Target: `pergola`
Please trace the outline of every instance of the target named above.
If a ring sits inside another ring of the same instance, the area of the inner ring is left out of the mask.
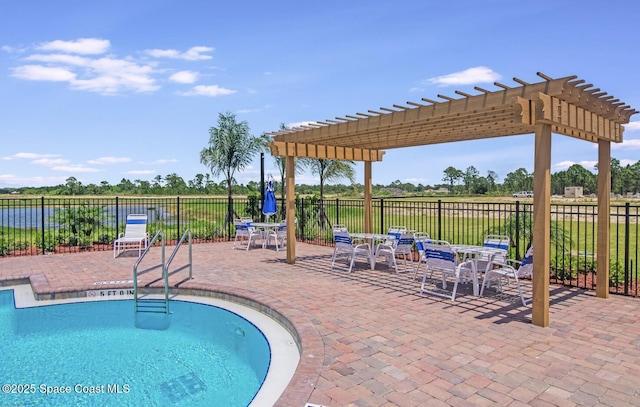
[[[517,85],[512,87],[499,83],[493,84],[500,89],[492,91],[475,86],[476,96],[455,90],[459,98],[437,95],[440,101],[423,98],[420,103],[407,102],[405,106],[399,105],[318,122],[272,133],[274,141],[269,145],[273,156],[286,156],[286,220],[291,226],[295,220],[294,158],[299,157],[360,161],[364,161],[364,217],[365,231],[372,231],[372,162],[381,161],[385,150],[389,149],[535,133],[534,164],[533,239],[534,255],[532,321],[536,326],[549,326],[550,202],[551,133],[562,134],[598,144],[598,214],[610,214],[611,173],[610,166],[610,142],[623,142],[623,126],[637,110],[574,76],[554,79],[541,73],[536,74],[544,80],[532,84],[513,77]],[[597,297],[609,297],[609,251],[610,216],[599,216],[597,228]],[[287,263],[295,263],[295,228],[287,228]]]

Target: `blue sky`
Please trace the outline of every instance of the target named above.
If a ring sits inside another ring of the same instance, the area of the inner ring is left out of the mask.
[[[247,121],[254,135],[277,130],[279,126],[327,119],[442,95],[456,97],[455,90],[476,94],[473,85],[494,90],[493,81],[515,86],[513,76],[529,82],[539,82],[538,71],[555,78],[575,75],[640,110],[640,54],[638,50],[640,1],[623,0],[612,3],[600,0],[523,2],[510,0],[414,1],[235,1],[231,2],[147,0],[99,2],[26,0],[0,4],[0,187],[56,185],[73,176],[84,184],[106,182],[117,184],[122,178],[146,180],[175,173],[187,181],[208,170],[199,161],[199,153],[208,143],[208,131],[222,112],[234,112],[239,120]],[[373,183],[409,182],[428,184],[442,183],[443,170],[451,165],[462,170],[473,164],[483,176],[491,169],[502,179],[520,166],[533,172],[533,134],[477,141],[386,151],[383,162],[373,164]],[[555,134],[552,140],[552,172],[580,163],[590,169],[597,160],[596,145]],[[629,165],[640,158],[640,113],[626,127],[623,144],[612,144],[612,156]],[[241,183],[260,180],[258,156],[253,165],[235,177]],[[317,183],[311,173],[297,177],[297,183]],[[279,177],[268,154],[265,161],[267,172]],[[362,182],[363,164],[356,164],[357,182]]]

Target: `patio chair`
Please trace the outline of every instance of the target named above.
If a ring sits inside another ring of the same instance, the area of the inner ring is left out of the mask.
[[[378,249],[377,246],[382,245],[388,246],[391,245],[395,245],[399,239],[401,234],[407,232],[407,228],[404,226],[390,226],[387,231],[387,235],[391,236],[391,238],[382,240],[378,243],[376,247],[376,253]]]
[[[425,268],[420,293],[425,293],[450,298],[455,301],[456,296],[459,283],[465,283],[472,282],[476,272],[475,265],[475,261],[470,260],[458,263],[458,257],[449,243],[441,240],[432,240],[424,243],[425,257]],[[434,272],[440,272],[442,276],[442,288],[446,290],[447,286],[447,278],[453,277],[454,281],[454,287],[450,295],[435,291],[427,291],[425,288],[428,273],[430,279]]]
[[[354,244],[347,231],[333,231],[335,246],[331,266],[332,270],[334,267],[336,258],[341,254],[347,256],[349,263],[349,273],[351,273],[355,260],[356,256],[361,256],[366,257],[369,264],[371,267],[373,264],[373,260],[371,256],[371,246],[367,243]]]
[[[513,260],[509,259],[503,262],[497,261],[491,262],[489,267],[484,276],[480,292],[481,297],[485,287],[489,287],[493,281],[496,285],[496,291],[501,293],[502,287],[502,280],[505,279],[509,280],[514,278],[518,292],[524,307],[533,299],[531,298],[525,298],[520,283],[521,278],[531,277],[533,273],[533,245],[527,251],[522,261]]]
[[[261,231],[257,230],[255,227],[251,226],[251,221],[244,220],[240,219],[235,219],[234,224],[236,232],[233,245],[233,249],[236,249],[236,243],[238,243],[239,248],[246,239],[246,250],[248,251],[251,246],[252,241],[255,245],[255,240],[258,239],[262,240],[263,238]]]
[[[266,245],[268,245],[272,237],[275,242],[275,247],[277,251],[285,245],[287,232],[286,220],[283,220],[277,228],[267,230]]]
[[[425,256],[425,243],[431,240],[430,235],[426,232],[414,232],[415,246],[418,253],[418,261],[414,269],[414,280],[416,279],[418,270],[423,261],[426,261]]]
[[[415,238],[413,233],[401,233],[398,239],[394,239],[394,244],[385,244],[381,243],[376,246],[375,260],[376,259],[381,256],[387,260],[389,267],[394,267],[396,273],[399,273],[396,257],[398,255],[402,256],[405,267],[407,263],[407,256],[409,256],[412,270],[413,268],[413,255],[412,250]]]
[[[117,257],[120,253],[120,251],[124,250],[128,247],[138,247],[138,257],[140,257],[142,249],[146,249],[148,244],[149,236],[146,230],[147,222],[147,214],[128,214],[126,220],[125,231],[120,233],[113,243],[114,252],[113,257]]]
[[[510,237],[505,235],[494,235],[490,234],[485,237],[482,246],[496,249],[500,249],[500,253],[491,255],[485,254],[482,255],[476,259],[476,266],[479,272],[486,272],[490,266],[490,263],[494,260],[501,263],[505,263],[507,260],[507,255],[510,244]]]

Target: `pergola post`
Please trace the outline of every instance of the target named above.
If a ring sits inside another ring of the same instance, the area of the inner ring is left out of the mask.
[[[550,192],[551,134],[551,124],[536,124],[535,129],[534,185],[533,218],[533,289],[532,312],[532,324],[546,328],[549,324],[549,276],[550,254]]]
[[[372,161],[364,161],[364,227],[365,233],[372,233],[372,169]]]
[[[611,183],[610,152],[610,141],[601,139],[598,142],[598,211],[597,234],[597,273],[596,296],[602,298],[609,298],[609,282],[610,272],[609,268],[610,250],[610,205]]]
[[[295,264],[295,247],[296,243],[295,232],[296,227],[295,220],[296,216],[295,211],[295,167],[294,156],[286,156],[286,223],[287,223],[286,234],[287,243],[286,248],[287,252],[286,257],[286,262],[289,264]]]

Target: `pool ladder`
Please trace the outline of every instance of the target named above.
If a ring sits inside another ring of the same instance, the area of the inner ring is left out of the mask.
[[[167,262],[165,264],[165,239],[163,230],[158,230],[134,265],[133,270],[134,300],[134,308],[135,312],[160,313],[169,314],[169,284],[168,279],[171,275],[188,268],[189,270],[189,276],[182,282],[192,279],[192,255],[191,232],[187,229],[183,234]],[[151,247],[157,240],[161,240],[161,263],[149,267],[145,269],[139,270],[139,266]],[[169,268],[175,256],[185,240],[188,240],[188,263],[169,273]],[[138,287],[138,276],[157,269],[162,268],[162,277],[151,282],[143,287]],[[163,294],[162,298],[152,297],[150,293],[143,292],[144,288],[148,288],[151,284],[160,280],[163,279]]]

